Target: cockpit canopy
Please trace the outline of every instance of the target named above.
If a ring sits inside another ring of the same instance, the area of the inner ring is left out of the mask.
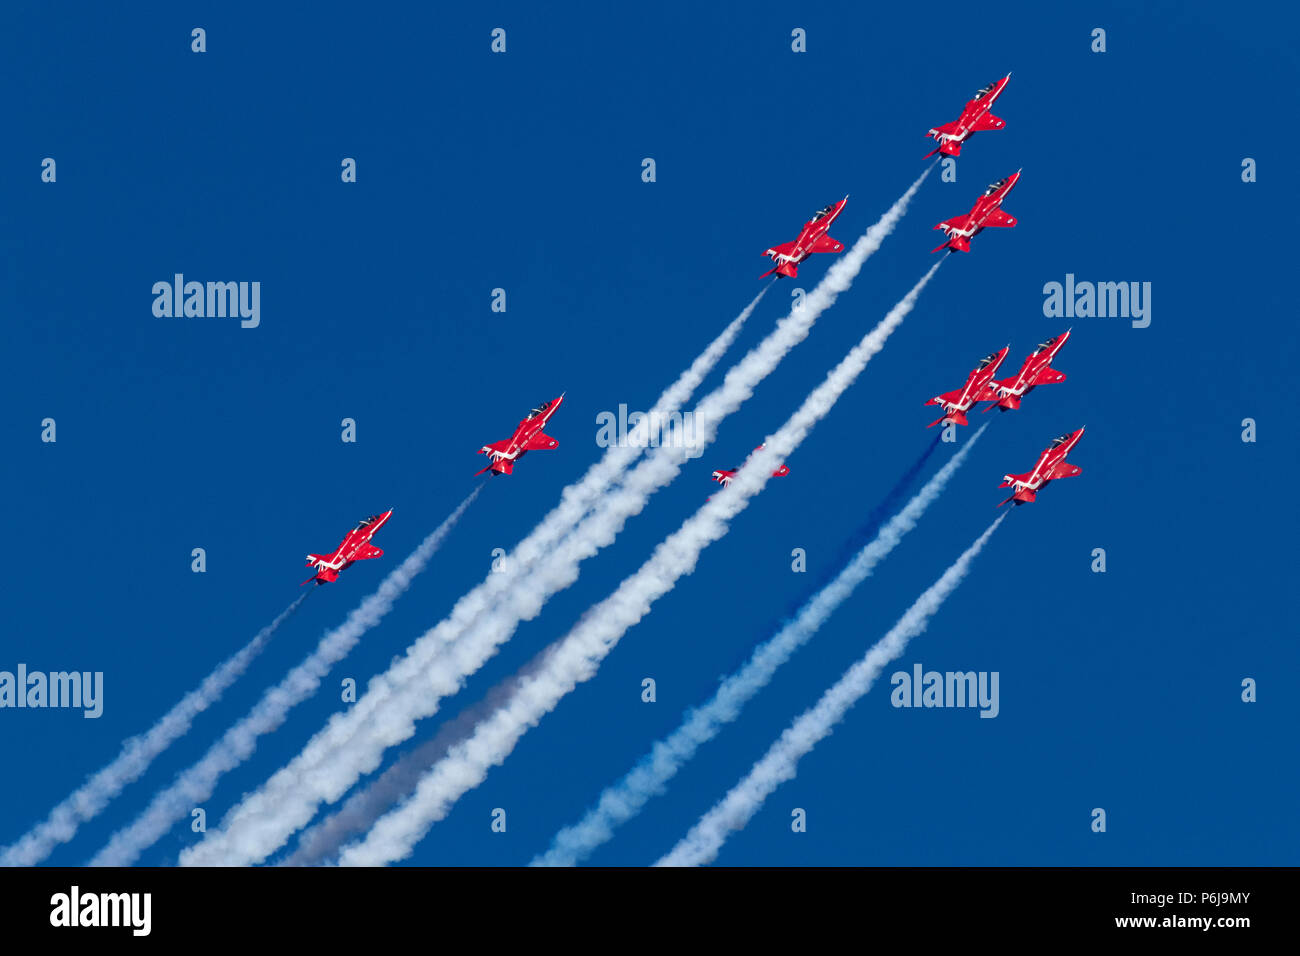
[[[372,515],[367,518],[361,520],[353,530],[357,531],[373,524],[379,520],[380,516],[378,515]]]
[[[1053,337],[1038,345],[1036,352],[1040,352],[1049,348],[1056,342],[1056,337]]]
[[[547,401],[532,409],[530,413],[528,414],[527,419],[532,419],[544,413],[553,403],[552,401]]]
[[[992,91],[996,85],[996,81],[988,84],[978,90],[974,97],[974,100],[979,100]]]
[[[1057,447],[1069,441],[1072,435],[1067,433],[1053,440],[1052,447]]]
[[[996,359],[998,353],[992,353],[980,360],[978,368],[982,369],[986,367]]]
[[[1009,177],[997,181],[989,185],[984,194],[984,196],[989,196],[991,195],[1000,188],[1005,185]]]
[[[827,215],[833,210],[835,204],[831,204],[814,213],[810,221],[815,222]]]

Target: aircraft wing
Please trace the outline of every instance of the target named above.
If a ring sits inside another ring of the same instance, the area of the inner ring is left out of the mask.
[[[1017,221],[1015,218],[1004,212],[1000,207],[990,212],[983,223],[984,227],[1014,227]]]
[[[928,400],[924,405],[936,405],[955,404],[961,397],[962,392],[960,389],[943,393]]]
[[[986,131],[1002,129],[1006,125],[1004,120],[995,116],[990,113],[985,113],[975,121],[972,127],[972,131]]]
[[[1054,480],[1064,478],[1076,476],[1081,473],[1081,468],[1077,466],[1062,462],[1056,465],[1051,471],[1050,478]]]
[[[384,553],[382,549],[369,544],[362,544],[352,556],[352,560],[363,560],[381,557]]]
[[[1038,372],[1033,381],[1033,385],[1042,385],[1063,382],[1066,378],[1065,374],[1050,367],[1046,367]]]
[[[524,450],[548,450],[558,447],[558,441],[555,439],[539,431],[532,436],[524,446]]]
[[[815,253],[838,253],[844,249],[844,245],[840,242],[827,235],[823,235],[816,240],[811,247],[811,251]]]

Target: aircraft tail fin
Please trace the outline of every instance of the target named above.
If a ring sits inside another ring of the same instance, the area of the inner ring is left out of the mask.
[[[969,252],[970,246],[968,238],[964,236],[954,236],[942,244],[931,251],[931,253],[937,252],[943,249],[947,248],[951,251]]]
[[[338,577],[338,572],[329,568],[324,568],[319,570],[317,574],[305,581],[301,582],[300,587],[314,581],[319,585],[324,583],[336,581]]]
[[[787,242],[768,248],[763,254],[772,258],[776,265],[759,278],[763,278],[774,273],[781,276],[793,277],[797,276],[797,269],[794,263],[783,257],[789,257],[795,250],[797,242]]]
[[[759,278],[764,278],[774,273],[780,276],[797,277],[797,264],[791,260],[780,258],[789,255],[794,251],[795,243],[792,242],[773,247],[767,250],[764,255],[771,256],[776,264],[773,268],[762,274]],[[815,250],[818,251],[840,251],[837,249]],[[836,242],[834,239],[829,242]]]
[[[509,440],[503,440],[481,447],[479,453],[488,455],[493,459],[488,465],[476,472],[475,477],[490,470],[496,473],[510,474],[510,468],[501,468],[502,464],[511,465],[512,461],[508,459],[495,457],[494,452],[506,452],[510,444]]]
[[[1005,499],[996,506],[1001,507],[1009,502],[1016,506],[1034,502],[1036,499],[1036,492],[1028,489],[1022,489],[1017,491],[1011,496]]]
[[[944,138],[958,132],[959,126],[959,121],[953,121],[931,129],[927,135],[932,137],[939,141],[939,145],[922,159],[928,159],[936,153],[941,153],[945,155],[960,156],[961,142]]]
[[[947,413],[927,426],[928,428],[937,425],[951,423],[964,426],[969,424],[967,417],[962,411],[953,411]]]
[[[946,247],[958,251],[969,252],[969,241],[967,236],[953,233],[957,230],[965,230],[970,223],[970,215],[963,215],[939,223],[933,228],[943,230],[948,237],[947,241],[934,249],[932,253],[940,250]]]
[[[508,475],[512,474],[514,461],[510,459],[499,459],[492,462],[474,474],[476,477],[490,471],[493,475],[499,474],[504,475]]]

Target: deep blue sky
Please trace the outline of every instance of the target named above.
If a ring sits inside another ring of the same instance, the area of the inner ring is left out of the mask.
[[[929,439],[926,397],[957,386],[978,358],[1010,341],[1009,371],[1043,338],[1075,326],[1057,365],[1070,377],[998,419],[922,525],[745,713],[593,862],[643,865],[663,853],[992,520],[1003,472],[1028,470],[1051,437],[1086,424],[1078,479],[1056,484],[1001,528],[969,578],[897,667],[999,671],[1002,712],[894,710],[878,686],[723,851],[724,864],[1279,864],[1296,862],[1294,547],[1294,374],[1295,16],[1194,3],[1053,5],[667,4],[577,13],[525,4],[407,10],[322,4],[289,13],[258,5],[8,6],[0,36],[0,84],[8,93],[0,158],[6,534],[1,668],[105,670],[106,713],[96,722],[69,711],[0,711],[0,843],[17,837],[295,597],[305,552],[332,548],[359,516],[396,508],[378,543],[388,552],[320,590],[219,706],[51,862],[83,862],[364,597],[471,487],[478,445],[504,437],[526,409],[567,389],[568,401],[548,430],[562,443],[491,486],[394,613],[208,802],[211,822],[293,755],[339,704],[340,678],[369,679],[488,572],[492,548],[511,548],[597,456],[595,415],[624,403],[642,410],[758,289],[764,247],[791,239],[812,210],[852,193],[833,234],[851,243],[922,170],[926,128],[952,119],[979,85],[1014,70],[997,112],[1008,124],[967,146],[955,182],[927,181],[907,217],[840,302],[678,479],[441,712],[450,718],[569,627],[706,498],[709,470],[741,461],[930,264],[934,223],[966,211],[988,182],[1025,168],[1006,206],[1020,226],[986,233],[945,265],[906,324],[764,493],[603,665],[419,846],[416,864],[524,864],[768,636]],[[262,282],[262,324],[153,318],[150,287],[172,276]],[[1153,283],[1153,322],[1044,318],[1042,286],[1065,277]],[[789,305],[784,282],[760,306],[740,344],[752,347]],[[195,837],[182,824],[141,862],[168,863]],[[811,289],[831,260],[806,264],[797,284]],[[791,807],[809,811],[809,833],[789,832]],[[359,183],[340,183],[341,158],[358,159]],[[208,53],[189,52],[191,27],[207,28]],[[339,442],[341,418],[358,420],[359,443]],[[42,418],[58,420],[58,444],[39,442]],[[809,574],[790,572],[792,548],[808,550]],[[208,573],[190,573],[191,548],[207,549]],[[488,52],[495,26],[508,30],[508,53]],[[1259,681],[1259,703],[1239,701],[1244,677]],[[1107,29],[1108,53],[1089,52],[1092,28]],[[58,183],[39,182],[43,157],[57,159]],[[508,833],[489,831],[492,808],[508,810]],[[1090,810],[1108,811],[1108,833],[1090,833]],[[790,52],[792,28],[808,30],[808,53]],[[1241,183],[1242,158],[1258,160],[1259,182]],[[658,680],[658,703],[639,701],[645,676]],[[1258,443],[1239,440],[1244,417],[1258,420]],[[1108,573],[1089,572],[1095,547],[1107,549]],[[507,289],[508,312],[489,311],[494,287]],[[656,159],[658,182],[640,181],[642,158]]]

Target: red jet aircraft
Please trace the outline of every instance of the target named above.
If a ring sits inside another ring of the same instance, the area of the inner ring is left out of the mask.
[[[1009,80],[1010,72],[1007,76],[980,89],[972,100],[967,102],[959,119],[932,129],[926,134],[939,142],[940,146],[922,158],[928,158],[937,152],[956,157],[960,155],[962,143],[976,132],[1002,129],[1006,122],[989,112],[993,104],[1001,94]]]
[[[377,558],[383,555],[383,550],[368,543],[370,539],[389,519],[393,513],[391,509],[383,514],[371,516],[361,521],[350,531],[336,550],[329,555],[307,554],[307,566],[318,568],[316,575],[302,582],[303,586],[313,580],[320,584],[336,581],[339,573],[358,560]]]
[[[1039,385],[1058,383],[1065,380],[1065,374],[1050,367],[1053,358],[1069,338],[1071,331],[1067,332],[1047,340],[1025,359],[1020,371],[1016,376],[992,383],[992,390],[995,394],[994,403],[984,410],[986,412],[997,406],[1004,411],[1018,409],[1022,398]]]
[[[1065,463],[1065,458],[1082,437],[1085,429],[1081,429],[1054,439],[1051,446],[1042,452],[1033,470],[1029,473],[1018,475],[1005,475],[1001,487],[1014,487],[1015,491],[1012,496],[999,503],[998,508],[1012,500],[1018,505],[1036,500],[1036,493],[1053,480],[1076,476],[1081,473],[1080,467]]]
[[[728,486],[742,466],[737,466],[727,470],[715,470],[712,474],[712,479],[725,487]],[[783,463],[772,473],[772,477],[785,477],[790,473],[790,469]],[[758,451],[765,447],[765,442],[753,450]]]
[[[997,370],[1005,359],[1010,345],[981,359],[977,367],[969,373],[965,384],[961,389],[948,392],[930,399],[924,404],[943,406],[945,414],[927,427],[942,424],[954,423],[958,425],[968,425],[965,413],[978,402],[993,399],[991,382]]]
[[[763,274],[760,278],[773,274],[795,278],[797,274],[797,265],[813,253],[837,253],[843,251],[844,245],[826,234],[830,226],[841,212],[847,201],[848,195],[843,199],[818,211],[803,227],[797,240],[767,249],[763,254],[770,257],[777,263],[774,268]]]
[[[987,227],[1015,227],[1017,220],[1000,209],[1003,200],[1016,184],[1021,174],[1019,170],[1015,174],[991,184],[977,201],[970,213],[937,224],[934,228],[943,230],[948,236],[948,241],[931,251],[936,252],[946,247],[957,251],[968,252],[970,248],[969,239]]]
[[[491,455],[492,462],[475,474],[478,475],[490,470],[493,474],[510,475],[515,462],[529,451],[555,449],[559,442],[542,431],[552,415],[558,410],[564,399],[564,394],[557,398],[543,403],[534,409],[520,422],[511,438],[483,446],[478,453]]]

